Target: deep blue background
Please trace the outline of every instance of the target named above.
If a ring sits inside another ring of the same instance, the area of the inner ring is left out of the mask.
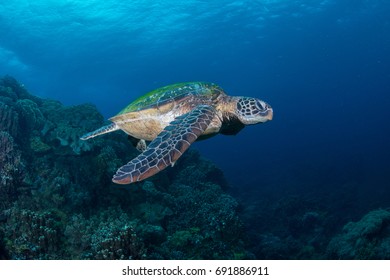
[[[274,120],[263,125],[248,127],[235,137],[219,136],[194,145],[206,157],[211,159],[221,167],[236,190],[250,193],[254,190],[266,188],[285,193],[325,191],[331,192],[343,186],[352,186],[367,207],[390,206],[390,136],[390,2],[383,0],[272,1],[232,0],[209,1],[193,0],[135,1],[95,0],[87,1],[1,0],[0,5],[0,75],[8,74],[14,76],[36,95],[57,99],[66,104],[94,103],[107,119],[138,96],[158,87],[176,82],[197,80],[217,82],[231,95],[256,96],[270,103],[274,109]]]

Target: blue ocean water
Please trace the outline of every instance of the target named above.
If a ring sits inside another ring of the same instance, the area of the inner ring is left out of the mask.
[[[36,95],[59,100],[65,104],[94,103],[107,119],[116,113],[138,96],[158,87],[181,81],[208,81],[217,83],[232,95],[242,95],[258,97],[270,103],[274,109],[274,120],[265,124],[246,128],[235,137],[219,136],[193,145],[200,150],[203,156],[212,160],[223,170],[236,194],[245,198],[245,194],[270,195],[278,196],[295,193],[329,194],[347,186],[347,195],[353,193],[353,199],[366,210],[375,207],[388,207],[390,203],[390,124],[390,2],[383,0],[218,0],[214,1],[192,0],[131,1],[101,0],[1,0],[0,5],[0,75],[8,74],[14,76]]]

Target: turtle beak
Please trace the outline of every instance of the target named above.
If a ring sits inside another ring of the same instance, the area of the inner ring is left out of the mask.
[[[268,113],[266,117],[266,119],[270,121],[271,120],[273,119],[273,110],[270,106],[268,109]]]
[[[260,111],[260,113],[259,113],[263,120],[262,122],[264,122],[269,121],[273,119],[273,110],[271,106],[267,103],[263,101],[259,100],[258,102],[258,106]]]

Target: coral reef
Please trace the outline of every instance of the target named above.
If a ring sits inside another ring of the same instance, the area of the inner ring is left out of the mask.
[[[343,228],[343,232],[332,239],[328,246],[327,252],[329,258],[334,259],[390,259],[390,211],[383,209],[377,209],[379,210],[374,210],[365,215],[360,221],[347,223]]]
[[[18,99],[23,99],[27,98],[32,100],[33,101],[40,100],[40,98],[30,95],[23,85],[18,82],[17,80],[12,77],[8,75],[5,76],[0,78],[0,87],[1,97],[9,98],[10,99],[15,102]]]
[[[21,126],[25,132],[30,132],[33,130],[40,130],[44,123],[44,118],[36,103],[33,101],[29,99],[22,99],[17,101],[15,105],[17,111],[18,111],[20,118]]]
[[[164,193],[155,189],[150,192],[151,186],[147,186],[149,194],[149,200],[154,201],[159,199],[165,201],[169,208],[165,208],[159,215],[159,225],[167,229],[167,240],[155,247],[152,252],[153,258],[217,259],[235,259],[239,253],[244,258],[249,258],[250,254],[244,250],[241,238],[243,237],[243,227],[237,215],[237,202],[231,197],[223,192],[220,186],[210,183],[200,187],[196,183],[196,187],[182,184],[174,181],[169,187],[169,191]],[[178,182],[182,174],[179,170],[178,175]],[[158,221],[154,219],[155,224]]]
[[[17,136],[18,127],[19,123],[19,118],[17,112],[11,108],[11,107],[0,101],[0,131],[5,131],[9,133],[14,137]]]
[[[159,174],[144,182],[124,187],[112,184],[111,179],[115,170],[138,153],[122,133],[113,133],[86,142],[79,139],[81,135],[104,124],[103,118],[94,106],[90,104],[66,107],[57,101],[38,98],[32,95],[12,77],[7,76],[0,79],[0,258],[17,259],[230,259],[251,257],[244,245],[243,228],[237,213],[238,203],[225,192],[228,186],[220,169],[210,162],[201,158],[197,152],[190,150],[180,159],[175,167]]]
[[[0,210],[8,207],[17,197],[19,190],[23,186],[22,182],[24,173],[24,166],[21,160],[21,155],[19,150],[17,150],[16,145],[13,138],[9,133],[4,131],[0,131],[0,199]]]
[[[7,221],[8,227],[5,233],[5,246],[9,255],[13,259],[59,259],[62,257],[61,246],[61,215],[53,211],[41,211],[21,210],[17,208],[12,208],[8,214],[9,216]]]
[[[48,143],[53,143],[57,142],[61,147],[69,147],[74,153],[79,154],[83,152],[89,151],[93,148],[91,142],[80,140],[80,135],[103,124],[103,119],[94,106],[89,104],[67,107],[60,106],[60,104],[56,104],[52,102],[48,102],[50,106],[50,110],[46,109],[44,113],[48,121],[45,126],[42,132],[47,140]],[[68,116],[65,119],[64,116]]]
[[[260,200],[254,201],[253,204],[248,203],[242,212],[241,219],[251,226],[248,230],[249,243],[252,251],[258,259],[324,259],[324,252],[329,241],[328,231],[332,228],[330,224],[335,223],[318,200],[292,195],[279,198],[275,202],[265,197]]]
[[[73,215],[65,227],[64,236],[67,241],[67,249],[72,253],[71,258],[76,259],[142,259],[146,257],[146,249],[142,240],[136,232],[135,227],[135,222],[132,221],[129,216],[120,209],[109,208],[96,214],[87,219],[80,214]]]
[[[235,192],[225,179],[221,170],[190,148],[178,161],[174,168],[169,168],[145,181],[127,186],[114,185],[111,181],[112,175],[122,165],[138,154],[124,134],[115,132],[87,141],[80,141],[79,136],[105,124],[103,118],[93,105],[64,106],[58,101],[39,98],[28,93],[24,86],[9,76],[0,78],[0,259],[255,259],[390,259],[390,211],[386,209],[373,210],[358,220],[365,213],[372,209],[359,208],[359,203],[355,201],[356,187],[350,183],[341,186],[337,192],[331,192],[320,186],[315,193],[309,194],[307,187],[301,195],[289,194],[278,185],[269,185],[265,182],[254,182],[248,189],[236,187],[234,199],[227,191]],[[318,189],[324,189],[320,196]],[[246,202],[238,204],[237,199]]]

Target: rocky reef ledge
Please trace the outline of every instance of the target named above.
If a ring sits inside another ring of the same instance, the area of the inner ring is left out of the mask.
[[[104,124],[103,118],[94,105],[88,104],[66,107],[56,100],[43,99],[32,95],[11,76],[0,77],[0,259],[239,259],[252,257],[244,248],[242,225],[237,214],[237,202],[224,191],[227,185],[222,173],[213,163],[202,158],[193,150],[188,151],[175,166],[145,182],[122,187],[111,183],[111,178],[116,169],[138,154],[122,132],[114,133],[88,141],[80,141],[79,136]]]

